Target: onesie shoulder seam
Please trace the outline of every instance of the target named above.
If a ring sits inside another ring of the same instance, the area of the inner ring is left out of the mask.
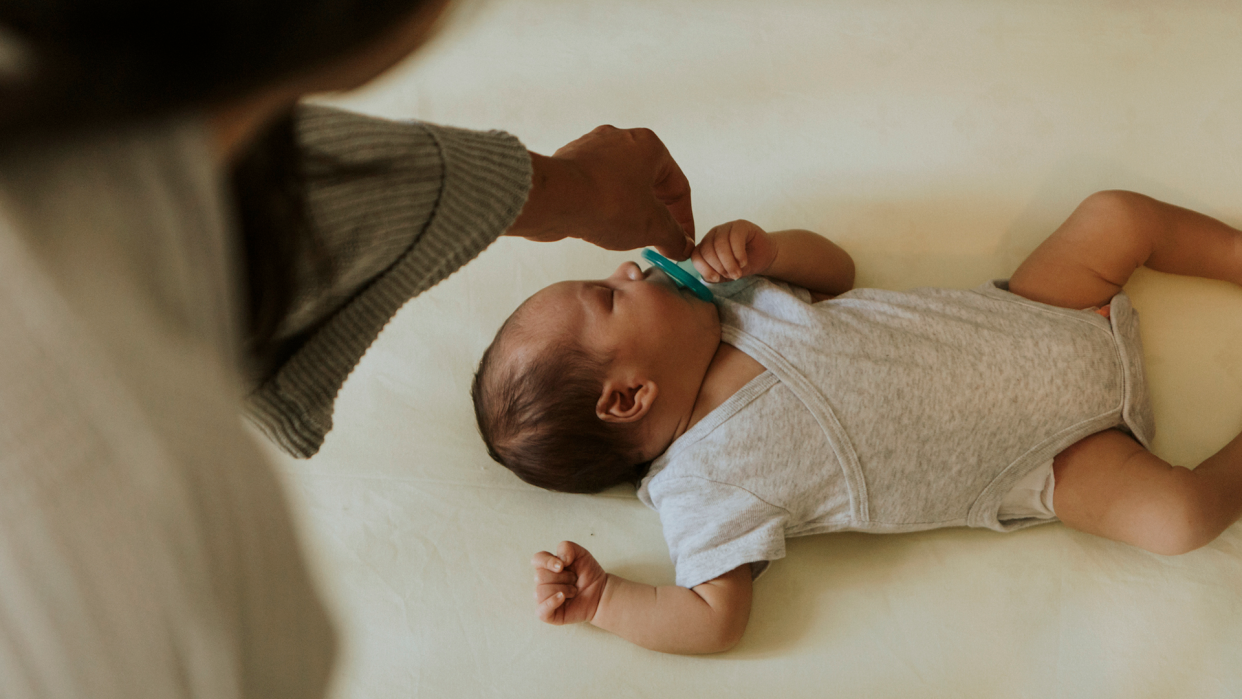
[[[736,484],[714,479],[699,475],[692,474],[666,476],[665,480],[678,480],[676,479],[688,480],[692,479],[724,486],[745,492],[764,504],[782,511],[792,517],[792,512],[783,506],[774,503],[760,496],[749,489]]]

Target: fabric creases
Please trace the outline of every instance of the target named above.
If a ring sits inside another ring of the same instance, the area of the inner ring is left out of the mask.
[[[299,113],[299,133],[310,157],[347,164],[350,178],[309,167],[308,206],[316,233],[330,250],[336,266],[332,288],[299,289],[287,332],[305,331],[306,339],[292,357],[259,385],[248,399],[248,416],[263,433],[292,456],[306,458],[316,454],[333,424],[333,403],[345,381],[385,325],[408,300],[437,284],[475,257],[505,231],[521,211],[531,184],[531,158],[518,139],[500,131],[478,132],[414,122],[393,122],[325,107],[306,106]],[[429,187],[426,175],[438,171],[440,180]]]
[[[714,286],[724,341],[760,361],[766,371],[680,436],[653,464],[639,490],[639,499],[658,511],[680,586],[692,587],[740,566],[783,557],[785,538],[840,531],[895,533],[963,525],[1007,532],[1054,520],[1049,512],[1015,518],[1000,509],[1008,493],[1064,449],[1088,435],[1113,427],[1125,428],[1146,446],[1153,435],[1151,408],[1143,379],[1137,317],[1123,292],[1113,297],[1110,316],[1040,304],[1008,292],[1002,280],[973,289],[853,290],[828,301],[813,304],[805,290],[757,277]]]

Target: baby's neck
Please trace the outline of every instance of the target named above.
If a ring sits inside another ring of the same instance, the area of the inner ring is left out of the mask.
[[[688,421],[678,437],[717,407],[726,401],[750,381],[761,374],[765,369],[759,362],[740,350],[722,341],[719,345],[706,372]]]

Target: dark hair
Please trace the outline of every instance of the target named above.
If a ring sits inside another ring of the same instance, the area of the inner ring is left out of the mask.
[[[14,77],[0,72],[0,142],[28,132],[56,133],[72,129],[105,126],[198,107],[241,95],[290,76],[323,67],[362,47],[432,0],[108,0],[0,0],[0,40],[18,41],[30,74]]]
[[[595,493],[624,482],[637,485],[650,466],[650,462],[636,463],[637,427],[612,424],[598,418],[596,409],[607,361],[566,342],[554,342],[535,359],[520,367],[495,355],[516,330],[515,315],[507,321],[483,355],[472,384],[471,394],[480,433],[491,457],[528,483],[550,490],[575,493]]]
[[[361,48],[432,0],[0,0],[0,149],[30,137],[48,137],[130,123],[209,105],[329,64]],[[303,259],[324,280],[332,274],[327,258],[306,217],[305,176],[292,113],[275,121],[233,167],[232,184],[244,248],[249,296],[247,347],[256,371],[263,376],[296,349],[296,338],[282,344],[277,332],[292,303],[295,286],[293,265]]]

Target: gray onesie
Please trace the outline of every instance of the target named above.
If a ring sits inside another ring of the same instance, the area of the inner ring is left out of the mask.
[[[639,488],[639,499],[659,512],[679,585],[690,588],[749,562],[756,575],[784,553],[785,537],[840,531],[891,533],[966,525],[1008,531],[1047,521],[1033,518],[1002,521],[996,516],[1002,499],[1019,480],[1079,439],[1110,427],[1123,427],[1148,447],[1154,428],[1143,372],[1137,315],[1123,292],[1111,299],[1111,317],[1036,303],[1008,292],[1006,281],[991,282],[973,290],[917,289],[905,293],[862,288],[814,305],[807,291],[758,277],[714,287],[725,341],[753,357],[767,369],[685,433],[655,462]]]

